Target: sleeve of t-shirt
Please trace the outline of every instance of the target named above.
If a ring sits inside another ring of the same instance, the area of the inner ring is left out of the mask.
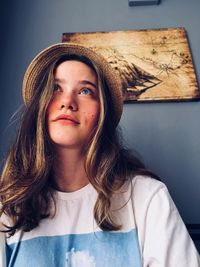
[[[161,184],[150,198],[146,212],[144,224],[145,224],[144,228],[143,253],[142,251],[143,265],[145,267],[179,267],[177,266],[186,267],[200,267],[200,262],[198,253],[195,247],[193,242],[190,237],[185,226],[173,201],[171,198],[165,185]]]
[[[6,267],[6,259],[5,244],[5,234],[2,232],[0,232],[0,267]],[[1,227],[1,222],[0,225]]]

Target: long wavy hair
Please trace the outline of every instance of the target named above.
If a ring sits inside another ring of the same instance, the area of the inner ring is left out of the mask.
[[[77,60],[86,64],[96,72],[98,79],[98,83],[100,103],[100,115],[98,125],[90,141],[86,147],[85,169],[89,180],[98,193],[98,196],[94,208],[94,217],[98,225],[101,229],[106,231],[113,230],[118,230],[122,227],[114,222],[112,217],[111,206],[111,197],[128,181],[138,174],[154,176],[151,172],[147,171],[141,161],[135,157],[124,148],[115,125],[113,123],[115,114],[113,109],[113,105],[109,90],[103,75],[93,62],[82,56],[72,55],[70,56],[64,56],[55,61],[47,70],[29,103],[25,108],[21,120],[20,126],[14,143],[10,149],[0,179],[0,215],[5,214],[11,219],[12,225],[6,225],[8,234],[12,235],[18,230],[29,231],[37,227],[42,219],[52,216],[51,209],[52,203],[56,205],[54,199],[54,192],[52,184],[54,154],[52,144],[49,137],[46,120],[46,113],[48,105],[54,93],[54,73],[57,66],[67,60]],[[54,213],[56,209],[55,205]]]

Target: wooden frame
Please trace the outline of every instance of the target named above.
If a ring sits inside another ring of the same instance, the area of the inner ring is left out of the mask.
[[[153,5],[158,5],[160,2],[160,0],[129,0],[129,6],[138,6]]]
[[[93,49],[104,56],[116,70],[122,78],[124,99],[125,102],[133,101],[137,102],[156,101],[188,101],[200,99],[200,94],[188,42],[185,29],[183,28],[168,28],[164,29],[142,30],[125,31],[103,32],[79,33],[63,33],[62,42],[73,42],[82,44]]]

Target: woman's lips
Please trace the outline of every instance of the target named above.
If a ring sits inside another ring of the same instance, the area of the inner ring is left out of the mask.
[[[70,115],[63,114],[58,116],[52,121],[58,121],[62,123],[63,124],[80,124],[80,122],[74,117]]]

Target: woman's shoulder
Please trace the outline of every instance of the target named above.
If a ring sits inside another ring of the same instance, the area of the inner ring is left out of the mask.
[[[131,186],[132,186],[135,193],[138,191],[141,193],[139,194],[149,195],[153,195],[160,190],[167,190],[166,185],[162,182],[150,176],[144,175],[137,175],[132,179]]]
[[[134,175],[133,177],[129,177],[129,178],[123,185],[120,191],[127,194],[131,193],[133,197],[138,196],[136,195],[140,196],[140,198],[144,197],[145,198],[149,197],[150,198],[152,197],[161,190],[168,191],[166,186],[164,183],[157,179],[147,175]]]
[[[131,200],[134,210],[134,212],[140,216],[140,215],[144,216],[144,215],[148,210],[152,203],[161,203],[167,202],[172,206],[173,206],[173,202],[171,199],[170,195],[166,186],[164,183],[150,176],[144,175],[136,175],[130,179],[125,183],[120,191],[121,191],[123,198]]]
[[[138,213],[145,212],[154,204],[154,207],[157,203],[160,207],[160,205],[165,204],[169,205],[173,210],[174,208],[174,204],[169,193],[166,185],[162,182],[156,179],[149,176],[138,175],[133,178],[131,183],[132,197],[132,201]]]

